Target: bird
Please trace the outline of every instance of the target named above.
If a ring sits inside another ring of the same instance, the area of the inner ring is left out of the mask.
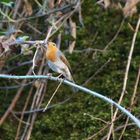
[[[61,75],[62,75],[68,80],[74,83],[75,83],[71,74],[71,68],[69,63],[65,56],[60,50],[54,42],[48,42],[47,44],[47,48],[45,54],[47,61],[47,63],[50,69],[55,72],[60,74]],[[77,89],[76,88],[72,88],[74,92],[77,92]]]

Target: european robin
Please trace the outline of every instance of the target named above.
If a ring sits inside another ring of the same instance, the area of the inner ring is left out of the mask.
[[[52,42],[48,42],[47,51],[46,49],[46,54],[45,54],[46,56],[48,65],[53,71],[63,75],[67,80],[74,82],[74,80],[73,79],[70,71],[71,69],[70,65],[68,61],[62,52],[57,48],[56,44]],[[77,91],[76,88],[73,88],[74,93],[75,92]]]

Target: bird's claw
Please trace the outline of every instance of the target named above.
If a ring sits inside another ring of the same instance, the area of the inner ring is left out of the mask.
[[[52,75],[52,73],[47,73],[47,76],[51,77]]]

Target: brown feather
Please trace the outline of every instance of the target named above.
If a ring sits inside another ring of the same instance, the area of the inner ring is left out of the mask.
[[[65,56],[64,56],[62,52],[61,53],[60,58],[63,62],[63,63],[67,65],[71,72],[71,67],[68,61]]]

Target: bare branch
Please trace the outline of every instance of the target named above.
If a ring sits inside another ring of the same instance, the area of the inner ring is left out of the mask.
[[[124,79],[123,87],[120,98],[118,104],[122,104],[121,103],[125,94],[127,83],[129,70],[131,61],[134,48],[137,35],[140,24],[140,15],[139,17],[135,31],[133,37],[131,46],[128,58],[126,69]],[[116,109],[112,119],[112,123],[113,122],[115,121],[118,111],[118,109]],[[111,132],[113,127],[113,123],[112,124],[109,131],[107,140],[109,140],[111,135]]]

